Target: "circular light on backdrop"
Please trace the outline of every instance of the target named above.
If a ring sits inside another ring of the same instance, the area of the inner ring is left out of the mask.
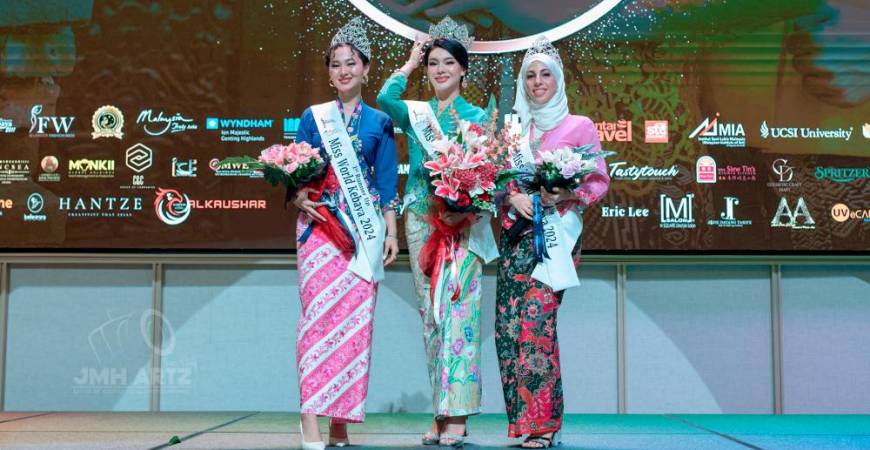
[[[617,6],[621,0],[603,0],[587,11],[563,24],[557,26],[545,31],[518,38],[493,41],[475,41],[472,46],[471,53],[486,54],[494,54],[521,51],[528,49],[539,36],[544,35],[553,42],[557,41],[581,30],[594,23]],[[348,0],[364,14],[385,28],[410,40],[414,40],[417,34],[425,32],[408,25],[382,11],[379,7],[366,0]]]

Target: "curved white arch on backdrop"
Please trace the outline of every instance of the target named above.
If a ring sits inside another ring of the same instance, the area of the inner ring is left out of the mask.
[[[525,37],[498,41],[475,41],[470,52],[478,54],[496,54],[520,51],[528,49],[539,36],[544,35],[553,42],[560,40],[587,27],[598,20],[618,5],[621,0],[603,0],[592,8],[581,15],[563,24],[546,31]],[[405,24],[383,12],[366,0],[349,0],[349,2],[367,16],[385,28],[397,34],[413,41],[416,35],[423,32]]]

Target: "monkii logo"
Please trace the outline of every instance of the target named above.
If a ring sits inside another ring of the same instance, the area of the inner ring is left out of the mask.
[[[775,214],[771,222],[771,227],[785,227],[795,229],[815,229],[815,222],[812,217],[803,197],[799,197],[794,209],[791,209],[787,200],[785,197],[781,197],[779,205]]]
[[[0,133],[13,133],[17,130],[12,120],[3,118],[0,118]]]
[[[693,210],[692,206],[693,202],[694,194],[689,193],[679,200],[679,206],[675,206],[673,199],[664,194],[660,194],[660,228],[684,228],[688,229],[697,227],[693,217]]]
[[[132,217],[133,213],[143,209],[141,197],[121,197],[108,196],[104,197],[59,197],[59,211],[68,211],[68,217],[88,217],[117,218]]]
[[[668,143],[668,128],[669,122],[666,120],[647,120],[645,123],[645,143]]]
[[[92,118],[93,133],[92,134],[93,139],[109,137],[114,137],[118,139],[122,139],[123,135],[122,129],[124,124],[124,118],[122,112],[116,107],[109,105],[105,105],[96,110]]]
[[[738,220],[735,216],[735,207],[741,203],[737,197],[726,196],[724,197],[725,203],[725,208],[719,215],[719,219],[712,219],[707,222],[708,225],[722,228],[741,228],[752,224],[752,220]]]
[[[284,139],[291,140],[295,140],[301,120],[300,118],[283,118],[283,135]]]
[[[45,205],[43,196],[38,193],[32,193],[27,200],[26,206],[29,213],[25,213],[23,217],[24,221],[33,222],[47,221],[47,216],[42,213]]]
[[[73,116],[41,116],[44,107],[40,104],[34,106],[31,110],[31,126],[29,131],[30,137],[67,138],[75,138],[74,134],[69,131],[75,119]]]
[[[197,159],[180,159],[176,157],[172,157],[172,177],[197,177]]]
[[[603,142],[632,142],[632,121],[619,120],[616,122],[599,122],[594,124],[599,137],[599,140]]]
[[[766,121],[763,121],[760,127],[760,136],[765,139],[771,138],[776,139],[795,139],[799,138],[806,139],[842,139],[848,141],[851,137],[854,130],[851,126],[849,129],[842,128],[834,129],[829,129],[802,127],[769,127]]]
[[[859,220],[865,223],[870,223],[870,209],[862,209],[852,210],[845,204],[840,203],[833,206],[831,210],[831,217],[837,222],[842,223],[851,220]]]
[[[265,142],[265,136],[252,134],[253,130],[263,130],[272,128],[273,124],[273,120],[269,119],[221,119],[212,117],[206,119],[206,130],[220,130],[221,142]]]
[[[138,143],[126,150],[126,158],[125,162],[127,167],[137,173],[141,173],[151,167],[153,160],[153,152],[150,148],[140,143]]]
[[[195,124],[193,119],[185,118],[179,112],[172,116],[166,116],[162,110],[155,115],[151,109],[145,109],[139,113],[136,123],[142,125],[144,130],[148,135],[155,136],[159,136],[168,133],[176,133],[198,129],[198,125]]]
[[[711,156],[701,156],[696,163],[696,183],[716,183],[717,179],[717,167],[716,162]]]
[[[859,180],[870,178],[870,167],[853,168],[835,167],[820,167],[815,168],[815,178],[818,180],[823,180],[828,179],[837,183],[850,183]]]
[[[649,166],[630,166],[624,161],[617,161],[609,164],[610,172],[610,177],[615,180],[628,181],[651,180],[660,181],[673,179],[679,174],[678,165],[673,165],[667,168],[660,168]]]
[[[68,165],[68,176],[71,178],[113,178],[115,174],[115,160],[100,160],[80,159],[78,160],[69,160]]]
[[[711,121],[709,117],[704,119],[690,135],[689,138],[693,139],[697,138],[703,145],[710,145],[723,146],[732,148],[745,147],[745,132],[742,123],[731,123],[719,122],[720,114],[717,112],[715,116]]]

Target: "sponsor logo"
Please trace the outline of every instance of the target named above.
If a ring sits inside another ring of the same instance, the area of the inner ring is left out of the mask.
[[[718,181],[756,181],[757,177],[757,171],[755,167],[750,165],[744,165],[738,166],[729,165],[722,167],[718,167],[717,172],[717,177]]]
[[[866,223],[870,223],[870,209],[851,209],[845,204],[840,203],[833,206],[831,210],[831,216],[835,221],[840,223],[852,220],[858,220]]]
[[[778,181],[769,182],[766,186],[782,191],[788,191],[796,187],[800,186],[801,183],[793,181],[794,179],[794,168],[788,164],[788,160],[780,158],[773,161],[771,168],[773,174],[776,175]]]
[[[668,137],[669,131],[668,132],[669,122],[666,120],[645,120],[645,143],[669,143]]]
[[[155,136],[159,136],[168,133],[175,133],[184,132],[190,130],[197,130],[198,128],[193,119],[185,118],[179,112],[172,116],[166,116],[162,110],[155,115],[152,109],[145,109],[139,113],[136,124],[142,124],[144,130],[148,135]]]
[[[222,165],[218,158],[212,158],[209,163],[209,168],[213,171],[215,176],[238,177],[259,178],[263,178],[264,176],[263,172],[251,168],[247,163],[223,163]]]
[[[855,127],[845,128],[829,129],[802,127],[772,127],[768,126],[767,122],[764,120],[760,126],[760,134],[763,139],[799,139],[835,139],[850,140]]]
[[[40,104],[34,106],[31,110],[31,126],[29,132],[30,137],[43,138],[43,137],[54,138],[75,138],[74,134],[69,131],[75,119],[73,116],[41,116],[44,107]]]
[[[600,209],[602,218],[643,218],[650,217],[650,210],[647,208],[639,208],[631,206],[625,207],[618,205],[613,205],[609,206],[602,206]]]
[[[14,205],[14,204],[13,200],[6,198],[0,198],[0,216],[1,218],[4,214],[4,210],[12,209]]]
[[[868,139],[870,139],[870,123],[865,123],[862,128],[862,132],[864,137]]]
[[[197,159],[180,159],[176,157],[172,157],[172,177],[197,177]]]
[[[60,182],[60,174],[56,173],[56,172],[59,167],[59,160],[54,156],[49,155],[42,158],[40,165],[42,172],[38,177],[38,182]]]
[[[0,160],[0,184],[8,184],[15,182],[27,181],[30,177],[30,164],[29,160],[16,159],[14,160],[11,159],[7,160]]]
[[[714,219],[708,220],[707,225],[722,228],[741,228],[752,224],[752,220],[740,220],[735,217],[735,207],[739,205],[740,201],[737,197],[727,196],[724,197],[725,203],[725,208],[719,215],[719,219]]]
[[[771,227],[785,227],[795,229],[815,229],[815,223],[803,197],[799,197],[795,205],[794,209],[791,208],[786,197],[781,197],[777,210],[771,221]]]
[[[47,220],[47,216],[42,213],[45,205],[43,196],[38,193],[31,193],[27,200],[26,205],[28,212],[23,215],[24,221],[33,222],[41,222]]]
[[[612,179],[624,181],[655,180],[658,181],[667,180],[671,180],[679,174],[678,165],[673,165],[666,168],[661,168],[649,166],[639,166],[629,165],[624,161],[617,161],[609,164],[610,171],[609,174]]]
[[[616,122],[598,122],[594,124],[599,137],[599,140],[603,142],[632,142],[632,121],[620,120]]]
[[[115,160],[94,160],[86,159],[69,160],[68,165],[68,176],[71,178],[113,178],[115,174]]]
[[[696,224],[694,220],[692,207],[694,194],[689,193],[679,200],[679,205],[675,205],[674,200],[665,194],[660,194],[660,228],[674,229],[677,228],[688,229],[695,228]]]
[[[124,118],[122,112],[116,107],[109,105],[104,105],[96,110],[92,118],[93,131],[92,135],[92,139],[112,137],[122,140],[123,132]]]
[[[104,197],[59,197],[59,211],[67,211],[67,216],[71,218],[82,217],[117,218],[133,217],[133,212],[142,211],[142,197],[124,197],[106,196]]]
[[[720,114],[717,112],[712,121],[709,117],[704,119],[689,136],[690,139],[697,139],[704,145],[708,145],[723,146],[731,148],[738,148],[745,147],[746,143],[745,132],[742,123],[728,123],[719,121]]]
[[[272,129],[274,120],[268,119],[231,119],[210,117],[206,119],[206,130],[220,131],[220,138],[221,142],[265,142],[265,136],[261,134],[255,134],[255,130],[261,130]]]
[[[0,118],[0,133],[13,133],[17,130],[12,120],[10,119]]]
[[[188,196],[174,189],[167,189],[159,188],[156,192],[156,197],[154,202],[154,206],[157,217],[163,222],[169,225],[173,226],[181,224],[189,217],[191,210],[191,204]]]
[[[153,165],[153,150],[141,143],[138,143],[127,149],[125,155],[125,165],[135,173],[132,177],[132,184],[120,187],[123,189],[155,189],[153,185],[145,186],[145,177],[142,173]]]
[[[716,162],[711,156],[701,156],[696,162],[696,183],[716,183],[717,179],[717,167]]]
[[[301,119],[299,118],[283,118],[283,135],[284,139],[291,140],[295,140],[297,134]]]
[[[870,167],[851,168],[839,167],[824,167],[820,166],[815,169],[814,175],[817,180],[823,180],[827,179],[837,183],[850,183],[856,181],[870,178]]]

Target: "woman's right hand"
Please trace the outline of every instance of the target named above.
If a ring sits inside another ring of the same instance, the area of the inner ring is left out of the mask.
[[[533,206],[531,197],[525,193],[517,192],[509,196],[508,200],[511,206],[523,217],[529,220],[533,220]]]
[[[325,222],[326,220],[323,216],[316,211],[317,207],[324,205],[324,203],[311,201],[308,197],[309,192],[314,192],[314,189],[308,188],[301,188],[296,194],[293,203],[299,210],[306,213],[313,219],[319,222]]]
[[[425,46],[431,42],[431,38],[422,34],[417,36],[413,45],[408,59],[404,66],[400,69],[406,76],[410,76],[413,71],[419,67],[422,62]]]

